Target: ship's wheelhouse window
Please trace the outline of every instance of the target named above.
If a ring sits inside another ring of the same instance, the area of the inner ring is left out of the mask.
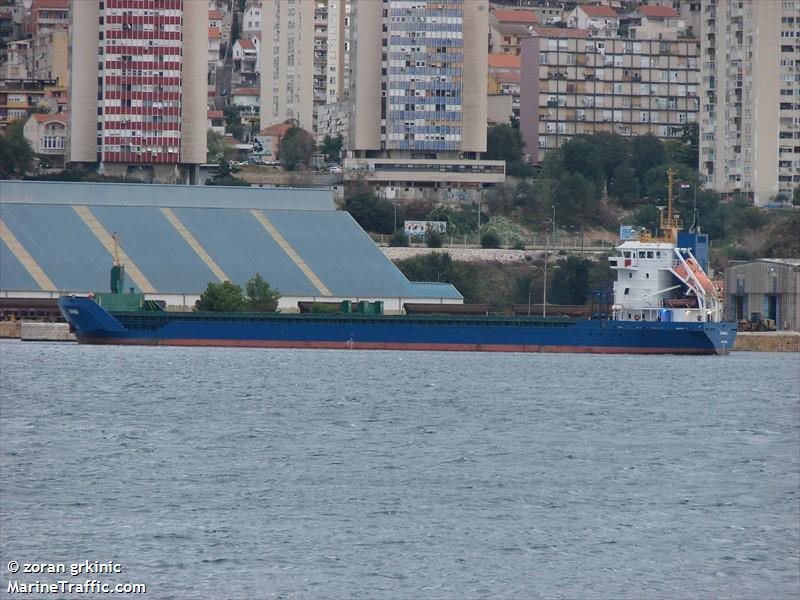
[[[660,251],[656,251],[656,258],[661,258],[661,253]]]
[[[624,295],[628,295],[629,293],[630,288],[625,288],[624,291]]]
[[[651,259],[655,256],[654,255],[653,251],[648,251],[647,254],[647,258]]]
[[[639,253],[638,257],[641,258],[645,258],[646,254],[645,251],[639,251]]]
[[[644,275],[646,275],[646,279],[649,279],[650,278],[650,274],[649,272]]]
[[[625,258],[631,258],[631,253],[628,251],[624,251],[623,254]]]
[[[632,273],[629,273],[629,278],[632,279]]]

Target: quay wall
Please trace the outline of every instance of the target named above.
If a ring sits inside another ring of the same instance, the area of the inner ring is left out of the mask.
[[[780,352],[800,352],[800,332],[739,332],[734,343],[734,351]]]
[[[74,334],[70,333],[68,323],[54,323],[28,322],[22,321],[20,329],[20,339],[24,341],[76,341]]]
[[[20,338],[20,321],[0,321],[0,338]]]

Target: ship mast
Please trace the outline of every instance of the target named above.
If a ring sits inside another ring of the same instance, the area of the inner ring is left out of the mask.
[[[668,169],[668,202],[666,211],[661,211],[659,227],[664,233],[664,238],[673,243],[677,242],[677,237],[678,233],[682,228],[682,223],[680,218],[673,213],[673,198],[674,170]]]
[[[116,232],[113,232],[112,238],[114,243],[114,247],[113,266],[117,267],[121,265],[119,257],[118,237]]]

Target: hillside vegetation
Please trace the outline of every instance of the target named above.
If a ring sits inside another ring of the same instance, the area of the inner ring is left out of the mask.
[[[675,172],[673,194],[674,205],[687,228],[695,221],[712,240],[712,265],[720,270],[732,259],[800,257],[800,187],[791,198],[778,197],[774,200],[786,209],[754,207],[748,198],[723,196],[699,186],[697,126],[692,123],[686,127],[681,138],[665,143],[651,135],[627,138],[608,132],[576,137],[547,154],[536,172],[529,176],[531,168],[523,165],[513,153],[520,154],[522,146],[519,130],[512,125],[495,125],[489,130],[487,156],[503,157],[521,177],[509,177],[507,183],[488,191],[481,205],[483,232],[495,230],[502,245],[511,247],[528,245],[552,236],[554,216],[557,239],[591,236],[616,239],[621,224],[656,232],[659,208],[667,205],[668,170]],[[347,192],[344,206],[366,230],[376,233],[392,233],[395,220],[400,227],[404,219],[447,221],[446,243],[452,237],[459,243],[465,235],[471,243],[477,243],[478,204],[448,204],[416,203],[394,206],[390,201],[377,197],[365,184],[354,184]]]

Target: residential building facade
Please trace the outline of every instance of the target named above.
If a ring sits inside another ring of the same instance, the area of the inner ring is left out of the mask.
[[[37,79],[56,79],[59,86],[68,86],[68,60],[69,56],[68,45],[68,32],[65,26],[55,28],[40,28],[33,42],[31,49],[31,65],[33,77]]]
[[[1,79],[0,84],[0,136],[10,122],[20,119],[26,119],[33,108],[46,106],[46,98],[49,92],[57,88],[57,80],[16,79]]]
[[[291,120],[310,132],[316,131],[315,107],[340,101],[343,95],[345,42],[345,0],[263,0],[261,12],[262,20],[261,67],[261,128]]]
[[[205,162],[207,120],[206,79],[208,36],[208,5],[203,2],[183,2],[179,0],[104,0],[104,2],[76,2],[72,4],[70,31],[70,103],[67,148],[68,162],[98,163],[102,173],[163,181],[196,180],[197,167]]]
[[[702,45],[701,77],[700,168],[704,185],[724,194],[740,194],[750,196],[756,205],[765,205],[780,194],[790,199],[794,188],[800,186],[800,0],[758,1],[746,0],[709,0],[702,3],[700,30]]]
[[[58,166],[62,166],[65,153],[66,129],[66,116],[62,114],[32,114],[26,122],[23,128],[23,135],[29,141],[34,152],[43,155],[53,158]]]
[[[539,28],[536,35],[522,41],[520,108],[521,128],[530,162],[539,162],[547,151],[558,147],[575,135],[604,131],[611,131],[624,136],[651,134],[665,140],[680,137],[686,124],[697,121],[699,102],[698,70],[699,42],[692,38],[669,40],[652,39],[648,40],[593,37],[588,30],[573,29]]]
[[[262,32],[262,20],[261,16],[262,6],[261,0],[248,0],[245,5],[245,9],[243,13],[242,20],[241,31],[247,36]]]
[[[540,22],[534,10],[515,10],[492,8],[489,19],[489,52],[496,54],[507,54],[520,55],[520,39],[529,35],[532,27]]]
[[[478,189],[484,184],[504,181],[504,162],[481,160],[480,156],[486,149],[487,98],[487,45],[467,41],[487,39],[489,3],[482,0],[439,0],[432,2],[413,0],[359,0],[353,3],[351,15],[353,30],[348,156],[344,166],[345,180],[363,178],[389,190],[389,196],[398,191],[412,193],[411,187],[423,187],[435,190],[471,186]]]

